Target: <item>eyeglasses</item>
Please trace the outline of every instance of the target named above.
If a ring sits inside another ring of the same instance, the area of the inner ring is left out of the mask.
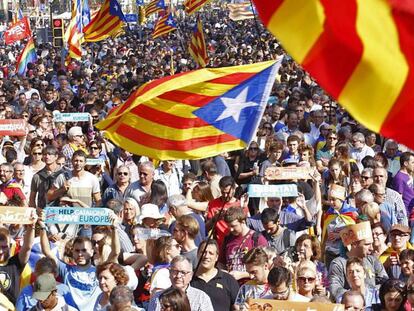
[[[117,175],[120,176],[125,175],[123,176],[127,176],[130,174],[127,172],[118,172]]]
[[[36,153],[32,153],[32,155],[42,155],[42,153],[40,152],[34,152]]]
[[[184,271],[180,270],[170,269],[170,273],[174,276],[182,276],[184,277],[191,273],[193,271]]]
[[[314,283],[312,282],[314,282],[316,278],[312,277],[298,277],[298,280],[302,282]]]

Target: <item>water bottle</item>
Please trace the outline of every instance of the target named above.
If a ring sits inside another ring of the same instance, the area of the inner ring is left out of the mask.
[[[134,230],[136,231],[135,238],[137,238],[142,240],[146,240],[151,239],[155,240],[163,236],[171,236],[171,235],[168,231],[164,230],[156,229],[158,228],[153,229],[149,228],[138,228]]]

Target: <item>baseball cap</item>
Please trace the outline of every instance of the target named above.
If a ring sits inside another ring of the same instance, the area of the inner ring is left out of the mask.
[[[47,299],[51,293],[52,292],[57,289],[56,285],[56,281],[54,275],[50,273],[46,273],[37,277],[37,278],[34,284],[33,298],[37,299],[42,301]]]
[[[398,231],[409,234],[411,233],[411,231],[409,227],[401,224],[396,224],[391,227],[390,234],[393,231]]]

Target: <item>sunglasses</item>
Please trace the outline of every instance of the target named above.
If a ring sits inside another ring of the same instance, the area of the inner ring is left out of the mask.
[[[299,280],[303,282],[306,282],[311,283],[315,281],[315,278],[313,277],[298,277],[298,281]]]
[[[259,148],[253,147],[248,149],[251,150],[255,151],[259,150]]]
[[[99,148],[97,147],[90,147],[91,150],[99,150]]]
[[[32,155],[42,155],[42,153],[40,152],[35,152],[37,153],[32,153]]]
[[[127,172],[118,172],[117,175],[120,176],[125,175],[123,176],[127,176],[130,174]]]

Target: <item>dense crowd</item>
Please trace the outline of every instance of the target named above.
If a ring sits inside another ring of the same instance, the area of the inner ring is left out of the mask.
[[[231,66],[283,58],[267,109],[254,139],[247,148],[199,160],[159,161],[130,153],[114,144],[94,127],[113,108],[123,104],[134,90],[147,81],[197,68],[186,48],[194,21],[180,14],[180,29],[157,40],[151,40],[151,28],[137,26],[118,38],[86,45],[82,61],[71,61],[65,68],[61,52],[44,43],[37,46],[39,58],[35,64],[30,64],[25,77],[16,76],[12,61],[22,49],[20,45],[0,46],[0,58],[3,75],[0,79],[0,119],[26,119],[27,127],[25,136],[3,137],[0,144],[0,202],[2,206],[32,207],[37,209],[30,216],[31,225],[2,223],[0,230],[0,310],[197,310],[201,311],[248,310],[249,299],[267,299],[300,302],[343,303],[347,311],[376,310],[394,311],[411,310],[414,305],[414,255],[412,225],[414,155],[402,145],[373,133],[356,122],[289,57],[275,39],[255,20],[236,22],[229,20],[224,11],[211,9],[203,13],[203,18],[211,67]],[[50,224],[45,221],[45,207],[75,208],[105,207],[111,210],[111,226],[71,224]],[[249,184],[294,184],[297,196],[249,198],[247,190]],[[308,179],[270,180],[267,171],[275,167],[308,169]],[[368,221],[370,230],[361,238],[345,244],[340,233],[344,228]],[[54,117],[55,112],[89,112],[90,120],[86,122],[57,122]]]

